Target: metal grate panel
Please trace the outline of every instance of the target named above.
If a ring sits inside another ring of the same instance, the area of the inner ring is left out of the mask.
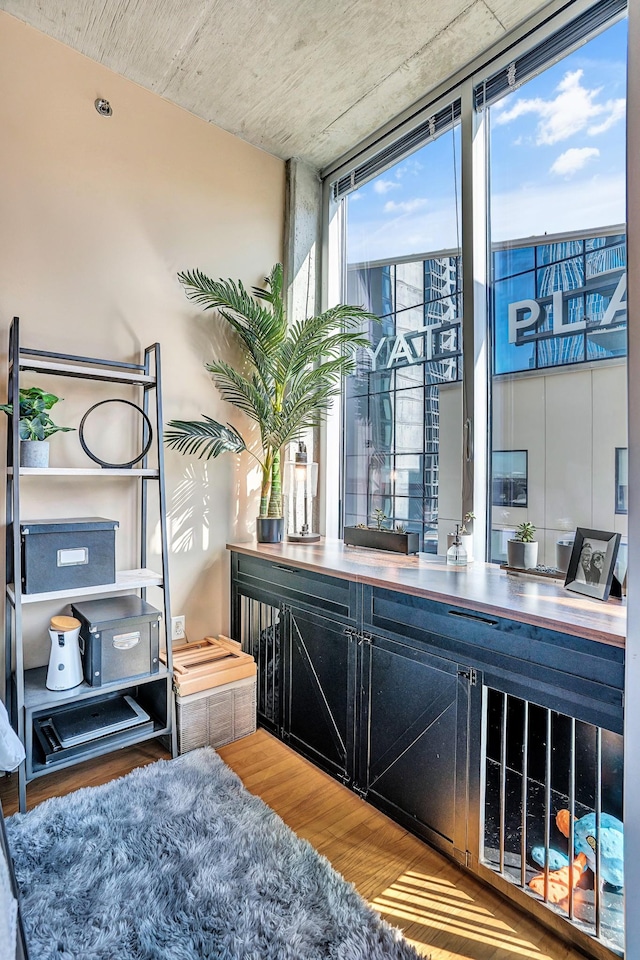
[[[622,736],[492,688],[484,687],[484,779],[482,864],[539,900],[594,939],[615,950],[624,949],[624,907],[622,883]],[[576,886],[568,881],[574,856],[569,857],[569,850],[587,854],[586,868],[576,868]]]
[[[281,724],[281,699],[280,695],[281,657],[281,616],[278,608],[242,595],[240,615],[240,633],[242,649],[254,657],[257,667],[257,713],[259,721],[270,729],[279,729]]]

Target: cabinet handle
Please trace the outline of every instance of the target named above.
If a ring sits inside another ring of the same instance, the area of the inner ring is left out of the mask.
[[[354,637],[357,635],[357,631],[355,628],[351,627],[346,627],[344,630],[344,634],[349,637]]]
[[[491,626],[497,626],[500,622],[497,620],[493,620],[476,614],[453,610],[448,610],[449,615],[481,622]]]
[[[293,568],[280,564],[276,564],[273,566],[277,569],[287,572],[291,573],[295,573],[300,572]]]

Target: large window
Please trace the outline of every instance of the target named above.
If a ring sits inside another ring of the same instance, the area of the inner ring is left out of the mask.
[[[621,500],[615,474],[616,448],[626,447],[626,364],[627,342],[625,207],[625,71],[626,21],[621,21],[488,107],[491,246],[490,289],[492,432],[491,559],[503,561],[505,541],[524,519],[536,525],[540,563],[555,565],[555,544],[578,526],[627,533],[616,507]],[[502,450],[527,448],[529,458],[527,499],[496,501],[495,490],[505,486],[500,478]],[[616,504],[610,493],[616,484]]]
[[[460,381],[462,368],[460,231],[459,224],[459,125],[454,123],[413,154],[347,197],[347,301],[363,305],[381,319],[368,329],[372,349],[359,351],[357,373],[347,380],[345,393],[344,524],[370,523],[376,509],[385,512],[388,524],[420,533],[422,549],[437,553],[439,518],[459,519],[460,490],[459,457],[461,428]],[[444,471],[448,488],[443,492],[439,482]],[[448,397],[443,394],[450,387],[458,388]]]
[[[371,348],[358,356],[357,371],[344,385],[344,521],[349,524],[369,522],[375,509],[423,536],[423,549],[446,553],[446,533],[473,508],[476,558],[484,535],[488,561],[506,561],[507,543],[521,522],[536,525],[540,564],[555,568],[557,541],[567,541],[578,527],[622,534],[617,576],[625,573],[628,490],[625,140],[627,28],[622,0],[598,0],[588,8],[568,5],[455,91],[448,124],[440,100],[398,125],[395,146],[390,133],[380,132],[378,154],[372,147],[337,171],[333,187],[334,234],[343,244],[341,295],[365,305],[381,319],[369,329]],[[526,806],[520,784],[509,786],[514,764],[507,761],[502,786],[487,773],[482,861],[524,887],[533,874],[530,853],[520,860],[525,836],[531,845],[533,816],[540,830],[554,829],[550,811],[569,807],[569,793],[587,814],[621,812],[619,767],[611,768],[613,791],[603,781],[606,732],[548,709],[537,725],[534,689],[531,706],[498,692],[501,717],[487,718],[488,754],[496,731],[521,730],[532,751],[525,774]],[[581,882],[575,898],[555,909],[586,932],[620,953],[624,939],[622,890]],[[584,736],[596,745],[591,754],[598,781],[576,768],[577,784],[556,780],[556,726],[575,757],[582,757]],[[402,141],[414,147],[424,137],[422,149],[402,159]],[[536,767],[535,752],[547,764],[551,779]],[[504,768],[508,738],[495,754]]]
[[[540,28],[529,49],[521,44],[512,63],[504,59],[468,83],[474,96],[437,104],[400,128],[398,138],[345,171],[341,169],[333,183],[333,210],[340,210],[343,280],[340,297],[366,306],[381,319],[368,330],[372,349],[359,353],[356,373],[344,384],[341,519],[344,524],[368,523],[380,508],[392,523],[421,533],[423,549],[445,553],[446,535],[471,507],[486,517],[487,560],[505,560],[506,543],[519,523],[529,520],[537,527],[540,563],[555,565],[556,544],[579,526],[626,533],[624,465],[616,451],[627,448],[626,401],[627,308],[626,303],[625,144],[627,26],[621,2],[601,0],[573,21],[564,13],[558,27]],[[462,168],[467,173],[482,159],[487,169],[463,193],[487,213],[488,237],[462,237]],[[463,249],[475,252],[464,260],[475,281],[463,287]],[[464,350],[475,366],[463,376],[463,329],[469,339]],[[478,357],[486,368],[488,392],[478,374]],[[487,251],[486,271],[477,268],[483,246]],[[485,333],[477,319],[487,310]],[[488,416],[480,405],[489,396]]]

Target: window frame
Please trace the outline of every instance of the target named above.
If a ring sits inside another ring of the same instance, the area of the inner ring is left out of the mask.
[[[486,108],[476,109],[477,90],[491,78],[599,5],[592,0],[573,0],[569,3],[555,2],[548,5],[435,90],[320,172],[323,184],[322,249],[322,309],[342,299],[346,290],[346,259],[343,255],[346,225],[344,199],[333,198],[333,183],[424,123],[425,118],[436,113],[459,98],[461,131],[461,212],[462,298],[463,364],[463,472],[461,515],[474,511],[474,555],[490,557],[492,491],[489,486],[491,446],[491,431],[486,429],[492,418],[490,373],[494,346],[488,321],[489,311],[491,251],[488,224],[489,189],[488,176],[489,137]],[[343,402],[337,402],[325,426],[324,473],[326,503],[338,503],[337,522],[326,513],[325,535],[340,537],[342,528],[344,440],[332,448],[341,450],[337,469],[328,465],[329,436],[340,436]],[[629,5],[583,37],[569,44],[520,80],[524,84],[626,16]],[[369,180],[405,158],[395,156],[388,166],[375,169]],[[406,157],[429,141],[424,139],[407,152]],[[335,269],[336,256],[343,269]]]

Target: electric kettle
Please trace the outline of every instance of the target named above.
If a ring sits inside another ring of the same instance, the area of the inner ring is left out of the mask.
[[[83,672],[79,642],[79,637],[81,625],[80,621],[72,617],[64,616],[55,616],[51,618],[49,633],[51,641],[51,648],[46,683],[46,687],[51,690],[58,691],[66,690],[78,686],[83,680]]]

